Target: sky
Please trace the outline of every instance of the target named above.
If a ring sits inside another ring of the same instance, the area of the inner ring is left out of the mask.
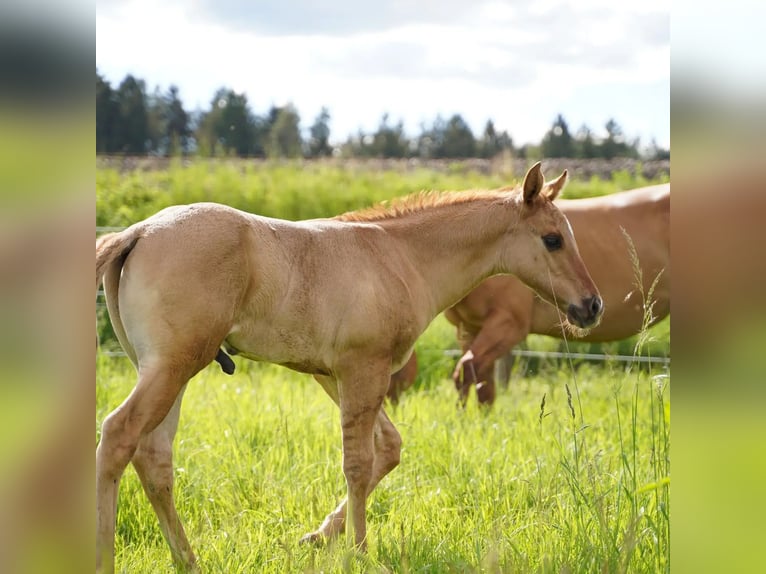
[[[324,105],[330,112],[331,141],[340,142],[356,131],[374,132],[386,112],[391,124],[401,120],[408,135],[416,135],[439,115],[446,119],[459,112],[478,138],[490,118],[498,131],[507,130],[516,145],[539,142],[560,112],[573,133],[586,124],[596,135],[605,136],[604,124],[613,117],[629,139],[640,137],[643,147],[654,139],[661,148],[670,146],[670,9],[667,1],[560,0],[375,0],[164,0],[96,0],[97,71],[116,87],[128,72],[145,81],[149,90],[177,85],[186,110],[207,109],[216,90],[222,86],[246,93],[254,114],[264,115],[272,105],[294,104],[300,114],[302,127],[307,130]]]

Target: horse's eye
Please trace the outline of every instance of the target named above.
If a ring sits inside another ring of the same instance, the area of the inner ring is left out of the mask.
[[[549,234],[542,237],[543,242],[545,246],[548,251],[553,251],[561,249],[563,241],[562,236],[558,234]]]

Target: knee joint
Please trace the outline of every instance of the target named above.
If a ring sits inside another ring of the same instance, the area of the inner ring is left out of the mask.
[[[363,457],[356,457],[344,460],[343,467],[344,474],[349,484],[366,484],[371,480],[373,459],[370,455]]]

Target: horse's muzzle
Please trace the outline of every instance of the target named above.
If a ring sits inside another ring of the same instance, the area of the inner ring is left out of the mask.
[[[567,311],[567,318],[573,324],[581,328],[586,328],[594,326],[598,323],[603,312],[603,304],[602,299],[597,294],[591,297],[583,299],[581,306],[570,304]]]

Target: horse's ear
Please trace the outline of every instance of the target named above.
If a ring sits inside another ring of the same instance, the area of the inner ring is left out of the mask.
[[[567,182],[568,172],[565,168],[561,175],[557,178],[545,184],[544,194],[549,200],[553,201],[558,196],[565,186]]]
[[[541,163],[537,162],[529,169],[525,176],[523,183],[523,198],[526,203],[531,203],[538,194],[543,190],[544,184],[544,178],[541,171]]]

